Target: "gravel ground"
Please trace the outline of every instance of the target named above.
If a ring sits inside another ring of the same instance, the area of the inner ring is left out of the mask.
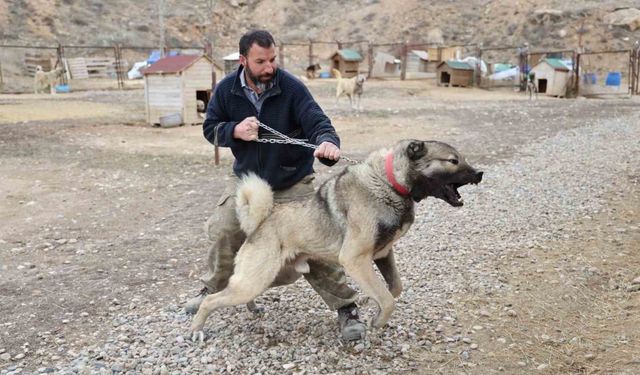
[[[485,171],[484,182],[478,186],[466,187],[462,191],[466,204],[462,209],[455,209],[440,201],[430,200],[419,205],[415,224],[395,248],[405,289],[388,327],[372,331],[364,342],[346,344],[339,341],[335,314],[325,309],[319,297],[302,281],[290,286],[268,291],[259,299],[268,309],[258,318],[240,307],[214,313],[207,322],[206,331],[208,339],[203,345],[192,343],[188,337],[190,319],[178,304],[167,306],[151,314],[139,310],[136,299],[129,301],[129,306],[113,319],[111,337],[75,353],[34,353],[48,358],[56,366],[37,369],[38,373],[83,374],[153,374],[238,373],[247,374],[314,373],[377,374],[415,372],[422,368],[420,360],[425,354],[455,351],[448,343],[462,342],[468,344],[474,342],[473,332],[484,328],[475,325],[468,335],[450,333],[450,322],[457,320],[452,307],[456,293],[477,292],[490,295],[504,293],[510,289],[495,260],[517,249],[539,247],[551,240],[570,239],[575,235],[570,224],[572,220],[588,218],[603,210],[607,194],[626,195],[632,193],[629,175],[640,175],[640,129],[637,116],[621,119],[614,118],[563,131],[553,136],[517,149],[513,158],[486,165],[475,165]],[[11,366],[0,370],[1,375],[23,373],[19,357]],[[362,313],[368,318],[373,315],[373,304],[361,299]],[[472,344],[459,355],[467,361],[477,344]],[[54,337],[55,333],[43,332],[41,337]]]

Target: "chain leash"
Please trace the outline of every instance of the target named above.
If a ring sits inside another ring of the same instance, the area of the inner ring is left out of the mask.
[[[282,144],[288,144],[297,145],[309,148],[316,150],[318,146],[305,142],[307,139],[302,139],[292,138],[276,130],[261,122],[259,122],[259,126],[267,130],[282,139],[268,138],[259,138],[254,141],[261,143]],[[348,162],[352,164],[357,164],[360,162],[341,155],[340,159]]]

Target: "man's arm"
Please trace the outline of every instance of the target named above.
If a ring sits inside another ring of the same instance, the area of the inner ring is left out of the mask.
[[[303,129],[304,133],[309,139],[311,143],[318,145],[318,147],[314,153],[314,157],[318,157],[321,162],[326,165],[331,166],[336,163],[340,156],[340,140],[330,120],[325,114],[304,85],[300,83],[294,100],[296,116]]]
[[[229,121],[230,117],[226,113],[224,105],[223,95],[219,85],[215,91],[213,96],[211,99],[207,108],[207,115],[203,125],[203,132],[206,139],[215,146],[230,147],[235,142],[234,137],[234,130],[239,121]]]

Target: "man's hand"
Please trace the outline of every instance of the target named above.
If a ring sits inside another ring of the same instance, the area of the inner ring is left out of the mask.
[[[258,139],[259,120],[253,116],[246,118],[241,122],[235,126],[233,134],[233,138],[240,139],[246,141],[252,141]]]
[[[314,157],[327,159],[332,160],[339,160],[340,156],[340,150],[337,146],[332,143],[328,142],[322,142],[314,152]]]

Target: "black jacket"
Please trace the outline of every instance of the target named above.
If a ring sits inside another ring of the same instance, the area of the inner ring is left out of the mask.
[[[247,117],[254,116],[261,122],[290,137],[308,139],[308,143],[318,145],[326,140],[340,147],[340,141],[329,119],[313,98],[308,90],[301,82],[285,71],[278,69],[274,78],[274,85],[261,107],[261,113],[257,113],[256,109],[244,93],[240,80],[240,74],[244,74],[242,65],[237,71],[226,76],[217,86],[207,109],[207,117],[203,125],[204,137],[213,144],[224,147],[230,147],[235,158],[233,169],[237,177],[250,172],[254,172],[264,179],[276,190],[290,187],[313,172],[313,149],[296,145],[249,142],[233,138],[234,127]],[[259,132],[260,138],[271,137],[270,131],[260,127]],[[320,159],[325,165],[334,165],[335,161]]]

